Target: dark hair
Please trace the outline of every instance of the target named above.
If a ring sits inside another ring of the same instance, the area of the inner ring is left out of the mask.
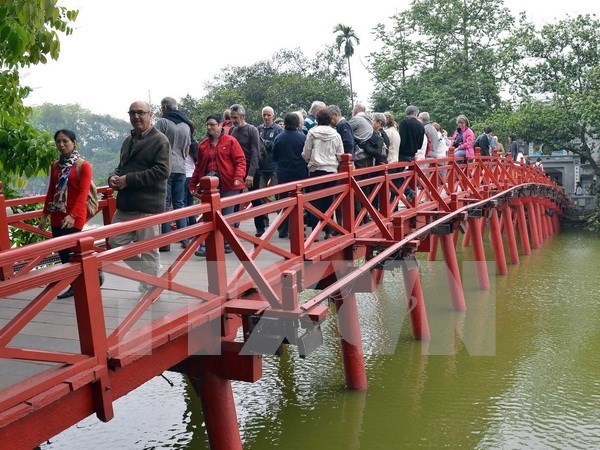
[[[284,126],[285,130],[293,131],[297,130],[300,124],[300,119],[298,114],[294,112],[285,115],[284,119]]]
[[[491,133],[493,130],[494,129],[490,126],[486,126],[483,131],[487,134],[487,133]]]
[[[332,116],[329,110],[325,108],[318,110],[315,116],[316,116],[317,124],[320,125],[329,125],[331,124]]]
[[[63,134],[68,137],[71,141],[75,143],[76,141],[76,136],[74,132],[70,130],[66,129],[61,129],[57,131],[56,131],[54,135],[55,142],[59,134]]]
[[[214,120],[219,124],[223,122],[223,120],[222,116],[218,113],[214,113],[214,114],[209,115],[206,119],[205,123],[212,119],[213,120]]]

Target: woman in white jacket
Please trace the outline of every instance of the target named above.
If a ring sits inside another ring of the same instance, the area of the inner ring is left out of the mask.
[[[344,153],[342,139],[335,129],[330,126],[331,122],[331,113],[326,109],[321,109],[316,114],[317,125],[309,130],[302,154],[305,161],[307,161],[310,178],[326,175],[332,173],[337,173],[341,155]],[[314,201],[314,206],[320,211],[324,213],[328,210],[333,201],[333,196],[325,196]],[[310,192],[334,186],[336,181],[332,182],[321,183],[307,188],[307,192]],[[319,221],[314,215],[309,214],[307,220],[307,224],[314,229]],[[329,238],[331,234],[331,228],[327,226],[325,229],[325,239]]]

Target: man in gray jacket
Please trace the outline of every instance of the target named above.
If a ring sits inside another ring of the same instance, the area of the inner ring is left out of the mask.
[[[113,223],[128,221],[165,211],[166,181],[169,176],[170,166],[170,145],[166,136],[151,125],[153,113],[149,104],[144,101],[135,101],[130,107],[128,112],[133,129],[122,145],[119,166],[109,175],[108,185],[117,192],[117,209],[113,218]],[[133,269],[152,275],[158,275],[160,268],[158,248],[124,260]],[[121,234],[110,238],[109,242],[112,248],[151,238],[159,235],[159,226],[155,225],[150,227]],[[143,292],[149,287],[144,283],[140,283],[139,290]]]

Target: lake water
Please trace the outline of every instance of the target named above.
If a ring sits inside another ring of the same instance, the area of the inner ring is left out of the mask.
[[[530,256],[522,257],[520,266],[509,266],[509,277],[495,276],[490,263],[491,291],[478,291],[468,249],[460,253],[468,312],[462,313],[451,311],[442,263],[419,260],[432,339],[428,344],[412,340],[406,313],[402,276],[399,271],[387,272],[377,294],[360,294],[358,298],[369,385],[367,392],[353,392],[345,389],[335,321],[330,319],[323,325],[325,344],[307,359],[300,359],[292,348],[283,357],[264,357],[263,379],[256,383],[233,383],[242,438],[247,449],[269,449],[275,446],[288,449],[501,448],[600,448],[600,236],[566,231],[548,241]],[[118,448],[208,448],[199,400],[181,375],[165,372],[173,387],[159,376],[115,403],[115,419],[105,424],[91,417],[52,439],[43,449]]]

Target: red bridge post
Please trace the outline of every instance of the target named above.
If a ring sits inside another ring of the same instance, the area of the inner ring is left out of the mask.
[[[429,341],[431,337],[424,300],[418,265],[414,255],[405,259],[402,264],[402,270],[404,283],[410,316],[413,336],[415,339]]]
[[[435,261],[437,257],[438,238],[438,234],[434,234],[429,237],[430,241],[430,250],[428,254],[428,261]]]
[[[8,233],[9,231],[7,215],[7,209],[4,195],[3,194],[3,185],[0,181],[0,251],[2,251],[10,249],[10,242]],[[0,280],[5,280],[9,279],[12,275],[13,271],[12,265],[8,265],[0,267]]]
[[[355,390],[366,390],[368,386],[364,362],[364,358],[358,312],[354,293],[349,292],[342,296],[342,293],[338,291],[338,296],[332,299],[335,306],[340,336],[340,341],[346,384],[347,388]]]
[[[477,217],[469,217],[468,222],[472,237],[478,283],[480,289],[485,290],[490,288],[484,247],[483,242],[482,228]]]
[[[235,450],[243,448],[240,435],[234,399],[232,390],[231,381],[220,377],[216,374],[209,371],[200,373],[197,378],[188,375],[197,394],[200,398],[210,447],[213,450]]]
[[[81,350],[82,354],[95,357],[99,366],[107,367],[107,344],[105,318],[98,275],[99,266],[93,250],[94,240],[91,236],[78,241],[70,261],[81,264],[82,272],[73,283],[75,312],[77,319],[77,326]],[[103,375],[93,383],[93,398],[97,417],[105,423],[114,417],[111,389],[108,375]]]
[[[344,293],[338,291],[331,299],[335,306],[339,332],[340,336],[340,343],[345,376],[345,380],[347,388],[355,390],[366,390],[368,385],[364,361],[364,357],[358,311],[356,303],[355,293],[347,289]],[[347,260],[353,259],[352,248],[344,252]]]
[[[518,205],[517,203],[518,213],[518,217],[519,235],[523,254],[527,255],[531,254],[530,240],[528,231],[527,226],[527,222],[525,210],[524,203],[522,199],[518,199]]]
[[[518,252],[514,228],[512,216],[512,209],[510,205],[505,203],[502,208],[502,220],[504,224],[504,228],[506,231],[510,258],[511,264],[515,265],[519,264],[520,260]]]
[[[491,237],[494,253],[496,260],[496,267],[498,275],[507,275],[508,273],[505,253],[503,245],[502,237],[500,229],[500,225],[496,208],[492,208],[491,212],[490,221],[490,229]],[[514,234],[513,237],[514,240]]]
[[[540,249],[540,240],[538,231],[537,218],[533,201],[531,197],[527,197],[525,201],[527,202],[527,211],[532,238],[532,245],[533,249]]]
[[[466,306],[460,272],[457,260],[455,245],[456,246],[453,234],[445,234],[440,236],[443,256],[446,264],[446,271],[451,299],[454,310],[459,311],[466,311]]]

